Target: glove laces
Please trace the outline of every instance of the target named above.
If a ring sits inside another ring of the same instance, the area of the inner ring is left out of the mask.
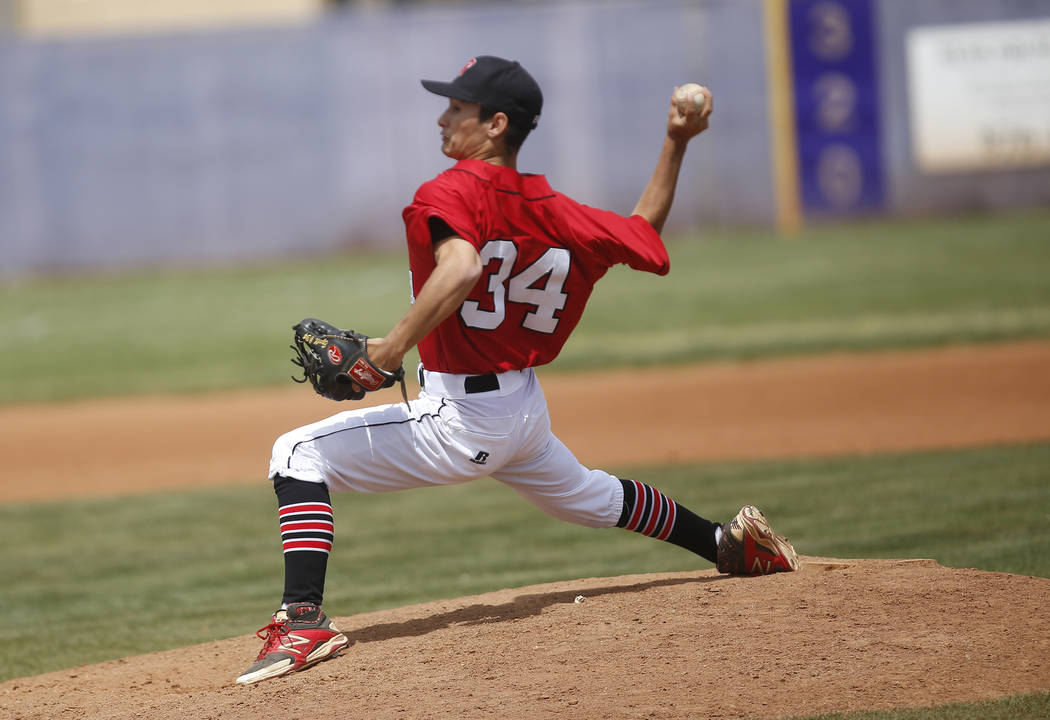
[[[406,387],[403,370],[402,370],[398,379],[400,386],[402,396],[404,402],[409,409],[411,407],[408,400]]]

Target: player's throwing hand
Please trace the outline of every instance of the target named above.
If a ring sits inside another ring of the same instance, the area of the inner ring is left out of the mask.
[[[709,124],[709,118],[713,110],[713,99],[711,93],[707,88],[694,83],[689,83],[675,88],[671,98],[667,128],[668,136],[679,141],[686,141],[708,128]]]

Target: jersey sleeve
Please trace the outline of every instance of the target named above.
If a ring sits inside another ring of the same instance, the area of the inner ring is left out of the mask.
[[[669,273],[669,257],[665,246],[660,236],[644,217],[636,215],[626,217],[613,212],[578,204],[573,229],[579,246],[607,267],[618,264],[625,264],[633,269],[663,275]]]
[[[459,175],[451,175],[447,172],[423,184],[418,190],[411,205],[404,209],[403,216],[410,241],[429,245],[429,221],[433,218],[440,218],[459,235],[478,248],[483,241],[484,233],[473,210],[474,203],[468,201],[470,189],[465,186]]]

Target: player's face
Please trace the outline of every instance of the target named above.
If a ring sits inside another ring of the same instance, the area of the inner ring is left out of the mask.
[[[491,146],[488,131],[491,123],[479,121],[480,104],[467,102],[455,99],[449,99],[449,104],[438,120],[441,131],[443,154],[453,159],[479,158],[485,154],[486,148]]]

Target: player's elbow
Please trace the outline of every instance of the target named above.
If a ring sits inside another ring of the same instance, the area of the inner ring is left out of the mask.
[[[438,268],[460,289],[465,288],[469,291],[481,278],[484,266],[479,253],[475,247],[461,238],[453,237],[441,242],[436,249],[435,254]]]
[[[473,259],[468,263],[460,267],[460,278],[459,282],[460,288],[468,291],[475,286],[482,276],[483,270],[483,265],[481,261],[480,256],[475,253]]]
[[[447,266],[458,284],[462,287],[473,288],[482,275],[484,267],[479,253],[470,245],[465,242],[456,249]]]

